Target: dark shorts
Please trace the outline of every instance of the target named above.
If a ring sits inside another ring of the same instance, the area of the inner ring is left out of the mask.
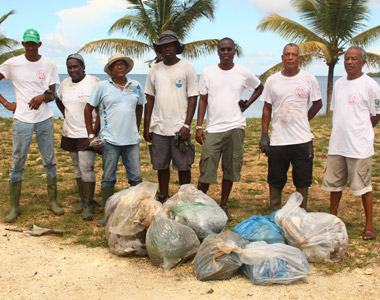
[[[276,188],[283,189],[287,181],[287,174],[290,164],[292,164],[292,173],[294,185],[298,188],[302,188],[309,187],[312,183],[313,159],[314,155],[313,150],[313,142],[312,141],[305,143],[292,145],[278,146],[270,146],[268,156],[268,183]]]
[[[164,136],[153,133],[152,134],[151,161],[153,165],[153,170],[164,170],[169,169],[171,160],[173,165],[173,169],[180,171],[187,171],[191,169],[191,165],[193,164],[195,155],[195,150],[194,146],[191,142],[191,138],[188,139],[188,150],[185,152],[181,152],[177,146],[176,147],[174,136]]]
[[[72,152],[85,151],[94,151],[92,147],[89,147],[88,140],[87,138],[71,138],[62,136],[61,139],[61,148],[66,151]]]
[[[223,179],[235,182],[240,181],[241,172],[243,161],[245,130],[238,128],[224,132],[216,133],[207,133],[205,140],[199,165],[200,167],[200,173],[199,182],[204,183],[217,183],[217,171],[220,159],[222,156],[222,161]]]

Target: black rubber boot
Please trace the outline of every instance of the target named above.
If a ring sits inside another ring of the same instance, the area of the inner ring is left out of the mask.
[[[270,209],[272,212],[276,210],[281,208],[282,193],[282,189],[280,189],[270,185]]]
[[[73,210],[74,213],[81,213],[83,210],[85,202],[84,203],[83,190],[81,178],[76,178],[77,185],[78,189],[78,193],[80,198],[80,200],[76,207]]]
[[[300,193],[302,195],[303,199],[302,203],[301,203],[300,207],[304,208],[306,211],[307,206],[308,194],[308,187],[304,187],[306,188],[296,188],[296,191]]]
[[[93,220],[93,199],[95,187],[95,182],[82,182],[82,186],[84,201],[84,209],[82,217],[83,220]]]

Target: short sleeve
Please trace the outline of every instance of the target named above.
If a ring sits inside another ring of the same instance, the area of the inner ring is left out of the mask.
[[[87,103],[94,107],[98,107],[101,101],[101,95],[102,91],[101,84],[96,84],[89,98],[88,99]]]
[[[199,92],[201,95],[205,95],[208,94],[207,78],[206,72],[204,71],[203,71],[200,78],[198,88]]]
[[[147,79],[146,80],[144,93],[147,95],[155,96],[155,92],[153,80],[154,76],[153,74],[154,70],[152,68],[148,73]]]
[[[319,85],[317,80],[315,76],[311,75],[310,76],[310,101],[314,102],[315,101],[321,100],[321,94]]]
[[[3,74],[4,78],[7,80],[12,80],[11,71],[11,67],[10,60],[8,60],[3,63],[3,64],[0,65],[0,73]]]
[[[266,102],[270,104],[272,104],[271,86],[271,77],[270,79],[269,77],[264,86],[263,92],[260,97],[260,101]]]

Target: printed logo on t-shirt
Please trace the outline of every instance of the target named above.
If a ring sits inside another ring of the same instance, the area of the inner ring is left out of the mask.
[[[46,76],[46,75],[45,71],[41,70],[37,72],[37,76],[39,80],[44,80]]]
[[[78,94],[78,99],[82,99],[86,97],[86,93],[83,91],[79,91]]]
[[[358,102],[359,98],[359,96],[355,93],[351,94],[348,97],[348,103],[351,105],[353,105]]]
[[[305,91],[304,87],[300,86],[297,86],[295,90],[295,94],[299,97],[304,97],[306,95],[306,91]]]
[[[183,79],[182,78],[178,78],[176,81],[176,87],[181,88],[183,85]]]
[[[126,92],[133,92],[137,94],[138,95],[140,95],[140,86],[136,85],[134,86],[131,82],[126,88]]]
[[[375,104],[376,110],[379,110],[380,106],[380,99],[375,99]]]

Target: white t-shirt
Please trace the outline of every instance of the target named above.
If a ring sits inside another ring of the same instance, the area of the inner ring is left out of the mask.
[[[65,107],[65,119],[63,124],[63,128],[62,135],[66,137],[73,138],[87,138],[87,132],[85,124],[84,115],[84,108],[91,93],[95,85],[100,81],[98,78],[91,75],[86,75],[80,82],[74,83],[70,77],[64,79],[57,92],[58,97],[62,102]],[[93,115],[96,116],[96,113]]]
[[[380,114],[380,87],[377,82],[364,73],[362,76],[354,80],[347,80],[346,76],[337,80],[334,87],[332,100],[330,108],[333,112],[332,130],[330,140],[328,154],[361,159],[371,157],[374,153],[374,149],[373,145],[374,139],[374,132],[371,121],[371,117]]]
[[[172,136],[181,129],[185,121],[188,105],[188,97],[194,96],[198,96],[197,77],[195,69],[185,61],[181,60],[174,65],[168,66],[161,62],[153,66],[149,72],[146,82],[144,93],[155,97],[154,110],[151,117],[150,132],[166,136]]]
[[[229,70],[223,70],[217,65],[213,65],[208,67],[202,72],[199,84],[199,91],[201,95],[208,95],[207,114],[206,128],[207,132],[223,132],[240,127],[246,127],[246,121],[243,113],[242,113],[238,104],[245,89],[254,90],[260,85],[260,80],[254,75],[252,71],[236,63],[233,68]]]
[[[12,82],[15,92],[17,106],[15,111],[14,118],[23,122],[30,123],[35,123],[43,121],[53,116],[53,113],[47,103],[43,102],[37,111],[29,108],[28,104],[33,97],[43,94],[49,87],[51,85],[60,83],[55,63],[50,59],[43,56],[36,62],[31,62],[26,59],[24,54],[9,59],[0,66],[0,73],[4,75],[5,79],[9,80]]]
[[[314,137],[310,130],[308,118],[308,112],[310,103],[321,99],[320,89],[316,78],[312,75],[302,70],[296,75],[291,77],[284,76],[279,72],[269,77],[266,82],[260,100],[268,103],[272,105],[273,118],[270,139],[270,145],[274,146],[300,144],[311,141]]]

